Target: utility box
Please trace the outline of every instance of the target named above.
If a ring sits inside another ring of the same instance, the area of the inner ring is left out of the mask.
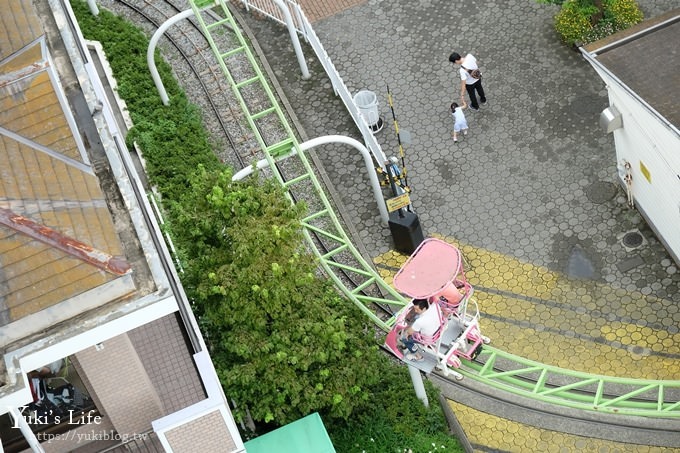
[[[394,242],[396,250],[411,255],[424,239],[422,230],[418,216],[414,213],[401,209],[390,214],[388,223]]]

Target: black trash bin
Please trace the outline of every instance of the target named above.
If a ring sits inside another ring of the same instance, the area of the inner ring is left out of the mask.
[[[408,254],[412,254],[418,246],[424,239],[422,229],[418,217],[415,213],[403,209],[390,213],[388,223],[395,245],[396,250]]]

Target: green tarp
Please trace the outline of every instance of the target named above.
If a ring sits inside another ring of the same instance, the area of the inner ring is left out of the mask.
[[[263,435],[244,443],[247,453],[335,453],[335,450],[318,413],[313,413],[303,418]]]

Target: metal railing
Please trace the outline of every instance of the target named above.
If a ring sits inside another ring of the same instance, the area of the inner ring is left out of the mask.
[[[283,15],[275,2],[271,0],[238,0],[248,11],[253,10],[268,18],[285,25],[285,21]],[[292,17],[297,32],[306,39],[305,22],[302,18],[302,11],[295,0],[281,0],[289,9],[293,13]]]

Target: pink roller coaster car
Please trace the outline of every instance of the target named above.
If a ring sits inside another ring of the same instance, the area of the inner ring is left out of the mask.
[[[413,303],[409,303],[398,313],[394,326],[387,336],[385,346],[399,358],[427,373],[436,367],[446,374],[452,374],[457,379],[462,379],[462,375],[450,368],[460,368],[462,359],[473,360],[480,353],[483,343],[487,344],[491,340],[481,335],[479,327],[479,312],[476,302],[472,299],[473,289],[464,276],[462,255],[456,247],[439,239],[429,238],[422,242],[394,277],[393,283],[397,290],[413,299],[428,299],[430,304],[436,304],[440,322],[439,328],[431,337],[414,332],[413,337],[420,345],[420,355],[425,359],[420,361],[407,360],[399,344],[399,340],[408,325]],[[468,309],[471,303],[473,309],[471,314]]]

